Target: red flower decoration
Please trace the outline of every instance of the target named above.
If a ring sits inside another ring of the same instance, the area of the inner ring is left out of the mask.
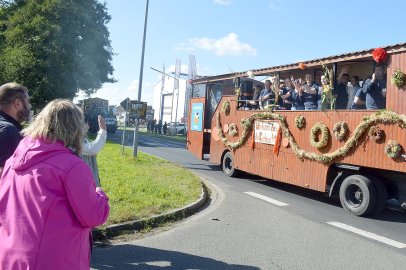
[[[377,62],[379,63],[384,61],[387,57],[387,52],[382,48],[377,48],[373,50],[372,55],[373,59]]]
[[[303,70],[307,68],[307,67],[304,63],[300,63],[299,66],[300,69]]]

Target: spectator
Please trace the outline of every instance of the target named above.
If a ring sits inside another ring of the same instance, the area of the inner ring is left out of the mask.
[[[31,104],[29,103],[30,99],[27,88],[16,83],[8,83],[0,86],[0,163],[0,176],[1,176],[3,168],[7,159],[13,154],[22,137],[19,132],[20,132],[22,128],[21,123],[29,120],[30,114]]]
[[[155,118],[152,122],[151,126],[152,130],[152,133],[157,133],[157,121]]]
[[[366,80],[363,86],[363,91],[366,95],[365,101],[367,110],[384,109],[386,108],[386,83],[384,75],[384,66],[378,63],[375,67],[374,73],[372,74],[372,78]]]
[[[101,187],[100,182],[98,167],[97,163],[96,156],[101,150],[106,143],[107,133],[106,124],[104,118],[98,114],[98,120],[99,130],[96,139],[92,142],[85,137],[83,145],[82,155],[82,159],[88,164],[92,171],[94,180],[97,187]]]
[[[158,130],[158,134],[162,134],[162,120],[159,120],[157,128]]]
[[[91,228],[103,224],[108,217],[109,211],[108,198],[101,188],[95,186],[91,171],[84,161],[77,156],[81,153],[84,136],[84,118],[82,110],[70,101],[58,99],[51,102],[38,114],[30,125],[22,131],[24,137],[19,144],[13,156],[7,160],[0,182],[0,269],[89,269],[91,242]]]
[[[163,127],[163,132],[165,136],[167,133],[168,126],[166,121],[165,120]]]

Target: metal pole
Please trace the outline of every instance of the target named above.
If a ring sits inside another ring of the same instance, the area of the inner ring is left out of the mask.
[[[124,125],[124,129],[122,139],[122,148],[121,155],[125,154],[124,153],[124,148],[125,138],[128,116],[127,117],[129,102],[129,98],[127,98],[127,102],[125,112]]]
[[[147,0],[146,3],[145,19],[144,26],[143,40],[142,51],[141,59],[140,74],[138,90],[138,99],[139,103],[141,101],[142,85],[143,74],[144,60],[145,47],[146,35],[147,26],[148,12],[149,0]],[[133,152],[133,157],[137,157],[138,139],[139,123],[138,118],[136,124],[134,131]]]

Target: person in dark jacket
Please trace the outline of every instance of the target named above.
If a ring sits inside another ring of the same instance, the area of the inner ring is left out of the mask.
[[[31,106],[27,88],[17,83],[7,83],[0,86],[0,150],[0,177],[6,161],[14,152],[18,144],[22,138],[20,132],[22,128],[21,123],[29,120]]]
[[[366,95],[365,100],[366,110],[386,109],[386,83],[384,73],[384,66],[380,64],[377,64],[371,79],[366,80],[363,86],[363,91]]]

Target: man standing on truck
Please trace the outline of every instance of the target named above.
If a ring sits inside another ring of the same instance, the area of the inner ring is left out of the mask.
[[[266,80],[265,83],[265,89],[262,90],[260,94],[259,100],[260,104],[260,108],[263,109],[268,105],[274,104],[275,102],[275,94],[272,90],[271,87],[272,83],[270,80]]]
[[[363,86],[363,91],[366,95],[366,110],[386,109],[386,82],[384,79],[384,66],[378,63],[375,67],[374,73],[372,74],[372,78],[366,80]]]

